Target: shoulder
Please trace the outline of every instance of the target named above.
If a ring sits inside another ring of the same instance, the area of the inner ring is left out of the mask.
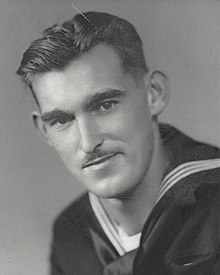
[[[194,140],[172,126],[162,124],[160,127],[161,135],[165,150],[169,159],[169,164],[164,174],[163,184],[164,186],[163,191],[160,192],[160,197],[170,190],[167,196],[172,193],[173,198],[184,203],[191,203],[194,201],[204,201],[206,204],[210,197],[212,202],[212,195],[214,196],[218,194],[220,187],[220,151],[217,147],[201,142]]]
[[[220,158],[220,150],[218,147],[202,142],[196,140],[174,127],[167,124],[159,124],[159,127],[163,144],[170,156],[172,161],[178,162],[191,161]]]
[[[206,182],[211,181],[213,184],[213,177],[215,178],[214,182],[219,182],[220,176],[220,149],[215,146],[210,145],[203,142],[198,141],[186,135],[180,131],[173,127],[165,124],[160,125],[161,136],[165,152],[169,160],[169,164],[167,168],[164,173],[164,177],[168,175],[171,172],[177,176],[181,179],[192,174],[194,179],[195,176],[201,180],[199,181]],[[175,174],[176,171],[179,174]]]
[[[87,236],[86,231],[88,231],[88,227],[90,226],[90,222],[93,217],[93,213],[92,211],[87,193],[86,193],[82,195],[62,211],[57,217],[54,222],[53,229],[54,237],[59,239],[60,238],[62,239],[71,237],[72,238],[77,235],[78,236],[83,234],[83,233]]]
[[[55,220],[53,227],[53,237],[51,247],[51,254],[50,256],[52,269],[62,270],[63,274],[71,274],[77,270],[77,274],[100,274],[101,266],[97,257],[91,234],[91,231],[96,230],[100,227],[91,208],[87,192],[77,199],[62,211]]]

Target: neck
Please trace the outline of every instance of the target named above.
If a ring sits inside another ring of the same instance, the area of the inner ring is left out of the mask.
[[[136,188],[126,196],[122,198],[118,199],[113,198],[109,199],[100,198],[100,200],[103,206],[110,216],[114,222],[118,223],[129,235],[140,233],[146,220],[153,208],[156,197],[158,193],[163,173],[167,165],[167,160],[161,144],[160,136],[158,127],[155,132],[155,140],[154,151],[150,167],[145,177],[142,182],[138,184]]]

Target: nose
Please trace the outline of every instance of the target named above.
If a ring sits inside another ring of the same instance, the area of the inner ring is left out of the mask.
[[[94,151],[95,149],[96,148],[102,145],[103,141],[101,134],[97,125],[97,124],[93,118],[82,118],[78,120],[79,140],[79,147],[82,151],[86,153],[90,153]]]

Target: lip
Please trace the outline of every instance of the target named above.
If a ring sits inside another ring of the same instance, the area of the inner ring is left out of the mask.
[[[83,168],[86,168],[101,164],[102,163],[108,160],[117,154],[118,153],[113,153],[115,154],[110,154],[103,157],[98,158],[93,161],[90,162],[86,164]]]

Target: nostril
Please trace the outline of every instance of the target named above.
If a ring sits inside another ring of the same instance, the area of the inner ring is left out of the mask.
[[[79,143],[80,149],[86,153],[90,153],[94,151],[95,149],[96,148],[101,146],[103,142],[103,140],[101,134],[98,129],[96,122],[88,117],[81,117],[78,121],[79,139]]]
[[[101,146],[103,142],[101,138],[98,137],[100,136],[95,135],[91,135],[86,137],[85,136],[82,138],[81,143],[81,148],[85,153],[89,153],[94,151],[97,148]]]

